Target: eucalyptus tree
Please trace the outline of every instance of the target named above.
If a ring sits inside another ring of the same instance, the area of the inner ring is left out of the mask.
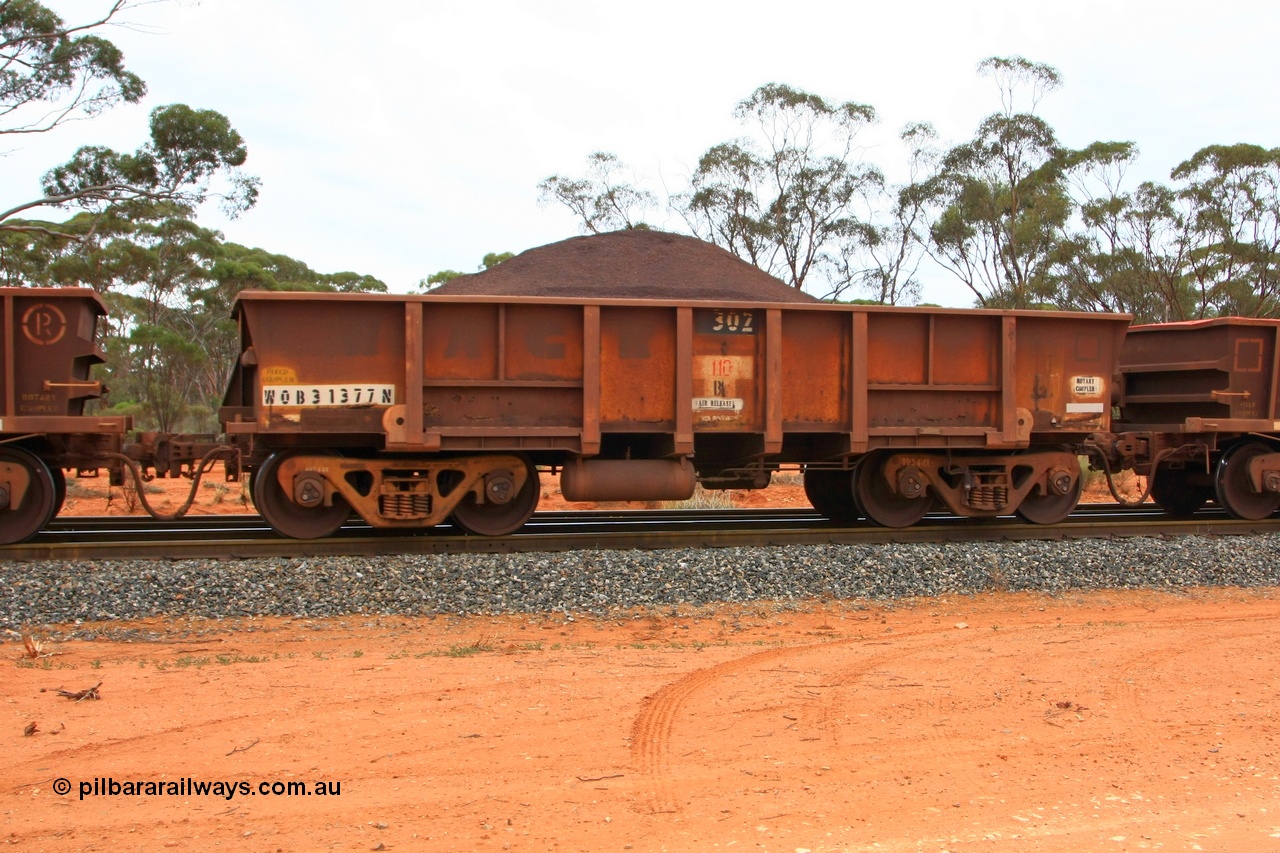
[[[656,197],[647,190],[637,187],[633,181],[625,181],[622,173],[626,168],[613,153],[597,151],[589,155],[586,175],[578,179],[558,174],[551,175],[538,184],[540,203],[558,202],[568,208],[577,218],[584,233],[597,234],[611,231],[644,228],[650,227],[643,221],[644,213],[656,207]]]
[[[832,256],[832,293],[838,298],[850,293],[860,293],[871,302],[893,305],[918,302],[921,286],[917,273],[924,256],[919,235],[926,220],[929,199],[921,184],[926,173],[936,167],[939,154],[935,144],[937,137],[936,130],[929,123],[917,122],[905,126],[899,137],[908,150],[908,180],[903,184],[885,187],[870,209],[856,240],[844,242]]]
[[[1076,199],[1078,207],[1073,229],[1060,243],[1052,262],[1051,275],[1058,290],[1056,304],[1065,309],[1132,313],[1137,323],[1180,321],[1204,315],[1203,308],[1188,287],[1187,263],[1191,240],[1185,205],[1172,189],[1154,182],[1144,182],[1131,192],[1121,189],[1125,169],[1137,158],[1137,148],[1130,143],[1096,143],[1083,151],[1069,153],[1068,160],[1079,166],[1067,173],[1079,193]]]
[[[1138,322],[1156,322],[1178,315],[1185,306],[1176,284],[1181,275],[1175,266],[1172,272],[1174,286],[1165,287],[1160,274],[1165,271],[1165,241],[1176,220],[1176,211],[1157,185],[1145,184],[1134,194],[1122,189],[1125,173],[1139,155],[1133,143],[1099,142],[1081,150],[1063,153],[1064,173],[1076,210],[1069,233],[1064,234],[1051,258],[1049,274],[1056,289],[1055,304],[1064,309],[1132,313]]]
[[[1204,147],[1172,170],[1171,178],[1183,182],[1177,196],[1187,205],[1187,226],[1192,239],[1186,262],[1192,288],[1205,312],[1264,317],[1280,317],[1280,149],[1242,143]]]
[[[1280,150],[1246,144],[1206,146],[1172,170],[1173,187],[1146,181],[1130,194],[1113,188],[1080,204],[1081,227],[1060,245],[1053,268],[1062,307],[1133,312],[1138,322],[1165,322],[1233,314],[1249,316],[1280,316]],[[1096,143],[1092,151],[1072,152],[1078,159],[1089,158],[1093,175],[1108,161],[1098,151],[1109,151],[1119,163],[1129,156],[1119,143]]]
[[[439,285],[444,284],[456,278],[470,274],[446,268],[419,280],[417,287],[418,292],[429,292]],[[484,255],[478,270],[487,270],[516,256],[514,252],[489,252]]]
[[[318,273],[305,263],[285,255],[223,242],[220,233],[195,224],[180,205],[143,205],[136,203],[115,207],[101,216],[83,212],[63,222],[37,223],[48,227],[0,232],[0,274],[14,285],[87,286],[99,291],[111,312],[103,343],[108,359],[99,369],[110,391],[109,404],[115,412],[134,414],[145,428],[216,430],[216,412],[239,349],[237,326],[230,316],[236,293],[246,288],[385,293],[386,285],[375,277],[354,272]],[[63,233],[76,235],[75,241],[53,236]]]
[[[0,10],[0,133],[27,135],[45,133],[75,118],[91,117],[122,102],[137,103],[147,91],[141,78],[124,68],[122,54],[114,44],[92,32],[106,26],[128,6],[126,0],[113,0],[100,15],[80,23],[69,24],[37,0],[2,0]]]
[[[952,272],[971,290],[980,306],[1024,308],[1050,301],[1054,294],[1046,270],[1072,209],[1063,181],[1062,148],[1051,125],[1032,112],[1044,95],[1060,86],[1062,80],[1056,68],[1016,57],[991,57],[979,63],[978,72],[995,80],[1001,94],[1002,110],[982,120],[973,138],[944,152],[937,172],[922,187],[938,210],[927,235],[932,257]],[[1017,111],[1021,100],[1029,97],[1028,111]]]
[[[866,219],[856,215],[883,188],[884,178],[876,167],[854,159],[857,134],[877,118],[873,106],[852,102],[837,103],[787,85],[774,83],[761,86],[735,107],[734,118],[754,126],[758,136],[716,144],[701,156],[687,192],[677,195],[672,201],[695,236],[723,247],[801,289],[815,272],[839,285],[841,263],[861,249],[873,235]]]
[[[128,242],[133,262],[130,277],[136,284],[124,290],[130,303],[130,327],[123,343],[127,348],[127,361],[138,398],[157,429],[167,432],[177,429],[180,419],[194,406],[206,407],[210,389],[199,384],[216,343],[193,320],[199,316],[201,306],[191,298],[208,285],[211,267],[220,250],[220,234],[195,224],[184,215],[185,209],[169,203],[138,221]]]
[[[225,117],[216,112],[175,104],[153,109],[149,124],[150,140],[131,153],[120,153],[103,146],[82,146],[69,161],[50,170],[40,182],[42,194],[0,205],[0,231],[28,231],[84,240],[84,232],[59,232],[48,223],[28,219],[35,210],[52,207],[79,209],[101,214],[131,201],[174,202],[192,208],[217,195],[229,215],[241,212],[255,204],[259,180],[240,171],[248,153],[241,138]],[[146,93],[146,85],[139,76],[126,69],[121,49],[99,34],[131,6],[124,0],[106,3],[102,14],[80,23],[69,23],[37,0],[0,0],[0,135],[18,137],[51,132],[77,119],[90,118],[121,103],[139,103]]]
[[[116,208],[102,215],[81,212],[61,222],[11,219],[12,229],[0,230],[0,275],[7,286],[76,286],[93,288],[110,303],[115,292],[137,284],[134,275],[136,256],[140,250],[131,240],[140,220],[130,209]]]

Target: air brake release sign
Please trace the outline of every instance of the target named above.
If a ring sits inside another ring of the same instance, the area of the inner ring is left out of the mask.
[[[1071,382],[1073,401],[1066,404],[1066,413],[1071,414],[1102,414],[1105,410],[1105,403],[1100,399],[1105,396],[1107,389],[1104,379],[1099,376],[1080,375],[1072,377]]]

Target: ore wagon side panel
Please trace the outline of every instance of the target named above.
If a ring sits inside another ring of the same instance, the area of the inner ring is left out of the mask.
[[[523,451],[621,458],[673,457],[695,453],[725,466],[763,457],[796,462],[854,457],[877,448],[1026,448],[1033,431],[1066,436],[1106,428],[1114,350],[1125,325],[1125,317],[1052,313],[908,309],[834,305],[727,304],[538,298],[244,294],[239,302],[246,350],[234,384],[240,399],[256,406],[252,427],[232,423],[233,432],[363,436],[394,451]]]
[[[66,495],[65,468],[94,469],[107,466],[113,483],[120,481],[120,458],[108,459],[105,454],[119,454],[124,436],[132,427],[132,417],[85,414],[85,401],[100,396],[104,388],[89,376],[92,366],[105,360],[97,341],[98,319],[106,314],[104,303],[94,291],[86,288],[0,288],[0,350],[3,354],[3,367],[0,371],[0,485],[0,545],[21,542],[36,534],[59,510]]]
[[[280,529],[297,536],[325,535],[350,506],[377,527],[416,526],[452,517],[470,531],[493,535],[519,527],[536,505],[537,466],[560,468],[562,491],[572,500],[678,500],[691,495],[697,482],[708,488],[762,488],[781,464],[803,465],[807,489],[833,518],[861,510],[878,523],[901,527],[916,522],[937,500],[962,515],[992,516],[1016,512],[1037,523],[1054,523],[1074,508],[1081,482],[1076,452],[1093,433],[1108,430],[1112,367],[1128,320],[1126,316],[891,307],[486,297],[242,294],[239,303],[244,348],[223,416],[243,451]],[[1250,364],[1274,357],[1274,348],[1254,353]]]
[[[899,312],[867,309],[860,320],[855,313],[852,450],[891,446],[946,447],[1026,447],[1033,433],[1042,433],[1045,441],[1059,434],[1064,439],[1108,428],[1110,391],[1116,356],[1128,319],[1122,316],[1027,312],[963,312],[947,309]]]
[[[1261,520],[1280,510],[1280,410],[1276,407],[1280,381],[1280,320],[1226,317],[1208,320],[1134,327],[1126,338],[1120,360],[1122,386],[1119,401],[1121,416],[1114,427],[1121,435],[1110,447],[1114,467],[1133,469],[1151,477],[1151,496],[1168,514],[1187,518],[1211,499],[1235,519]]]
[[[926,312],[903,314],[874,312],[868,314],[865,342],[866,401],[864,414],[868,436],[881,436],[894,444],[985,445],[987,434],[1007,431],[1002,420],[1002,364],[1010,358],[1003,345],[1001,317],[988,315],[976,316]]]
[[[692,308],[692,405],[694,430],[701,432],[763,432],[765,415],[765,334],[768,321],[766,312],[748,307],[742,308]]]
[[[1032,413],[1032,431],[1037,434],[1058,435],[1083,435],[1108,430],[1110,422],[1112,384],[1122,327],[1103,318],[1093,319],[1086,315],[1065,322],[1061,317],[1026,316],[1017,317],[1018,359],[1016,370],[1016,397],[1018,404]]]
[[[584,370],[582,309],[578,306],[556,305],[434,303],[408,303],[408,312],[423,312],[422,429],[455,439],[454,446],[478,446],[506,435],[519,436],[521,430],[575,434],[581,429]]]
[[[784,432],[814,432],[847,433],[852,429],[851,388],[851,354],[852,324],[848,312],[782,311],[781,356],[781,419]]]
[[[258,426],[267,432],[323,435],[379,434],[382,430],[382,411],[404,398],[405,311],[401,303],[368,300],[340,301],[287,293],[288,298],[242,300],[243,324],[250,334],[258,384],[254,401]]]
[[[99,384],[88,379],[91,367],[105,360],[97,341],[97,321],[106,311],[95,292],[85,289],[35,289],[5,288],[0,299],[0,343],[3,347],[6,367],[0,379],[0,399],[5,417],[54,418],[82,415],[85,398],[96,397],[101,389]],[[39,429],[29,425],[24,429]]]
[[[1121,404],[1126,422],[1148,426],[1163,426],[1175,431],[1209,429],[1221,432],[1280,429],[1277,384],[1280,380],[1280,320],[1233,318],[1134,327],[1126,338],[1119,362],[1123,380]]]
[[[600,344],[599,361],[600,389],[599,420],[601,432],[672,433],[676,430],[677,312],[674,308],[624,307],[606,306],[600,309]]]

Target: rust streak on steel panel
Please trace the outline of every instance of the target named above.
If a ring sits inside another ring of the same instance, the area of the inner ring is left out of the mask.
[[[1018,444],[1017,389],[1016,359],[1017,343],[1017,321],[1015,317],[1007,315],[1001,318],[1002,327],[1001,332],[1001,423],[1004,443],[1010,445]]]
[[[602,379],[601,362],[601,311],[598,305],[583,306],[582,384],[582,421],[580,441],[582,455],[587,456],[598,455],[601,444],[601,383]]]
[[[685,306],[677,308],[676,335],[675,431],[674,442],[674,454],[679,455],[687,455],[693,453],[693,308]]]
[[[498,307],[498,326],[496,334],[496,380],[503,381],[507,379],[506,370],[506,361],[507,311],[508,305],[502,302]]]
[[[5,372],[4,376],[5,392],[5,407],[3,413],[4,417],[13,417],[17,415],[15,387],[16,383],[15,366],[15,343],[14,339],[17,333],[18,321],[14,314],[15,308],[13,295],[6,294],[3,299],[3,321]]]
[[[850,449],[854,454],[865,453],[869,448],[868,398],[869,394],[868,336],[868,312],[859,310],[852,313],[850,352],[852,357],[851,374],[851,387],[849,397],[851,425],[852,431]]]
[[[783,441],[782,410],[782,384],[781,380],[782,368],[782,322],[783,312],[779,309],[768,309],[766,313],[765,348],[765,380],[764,384],[765,404],[765,444],[764,451],[767,456],[781,454]]]
[[[405,433],[409,445],[420,446],[423,441],[423,413],[424,355],[423,333],[425,304],[419,300],[405,303],[405,371],[404,402],[406,422]]]
[[[925,370],[924,385],[931,389],[935,386],[936,381],[934,357],[937,350],[936,343],[936,335],[937,315],[930,313],[927,320],[927,330],[924,342],[924,357],[923,362]]]
[[[1280,421],[1280,323],[1272,328],[1272,340],[1273,352],[1272,375],[1270,409],[1269,419],[1275,422]]]

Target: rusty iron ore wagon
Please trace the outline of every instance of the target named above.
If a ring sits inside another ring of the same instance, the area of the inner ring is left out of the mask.
[[[353,511],[377,528],[416,528],[450,519],[475,534],[501,535],[523,526],[539,500],[538,469],[561,471],[563,495],[577,501],[685,499],[699,483],[708,488],[762,488],[780,466],[804,467],[806,491],[817,509],[837,520],[864,516],[889,527],[911,525],[938,503],[965,517],[1017,513],[1035,523],[1057,523],[1075,507],[1082,486],[1078,455],[1089,436],[1110,430],[1112,380],[1128,317],[1117,315],[878,307],[808,303],[750,303],[525,297],[244,292],[235,306],[243,344],[221,414],[228,442],[239,451],[229,463],[251,473],[253,500],[270,525],[287,536],[309,538],[330,535]]]
[[[1121,415],[1113,426],[1116,432],[1102,452],[1102,464],[1134,469],[1150,477],[1150,495],[1169,515],[1188,516],[1211,500],[1235,518],[1264,519],[1280,509],[1280,320],[1227,317],[1199,321],[1130,327],[1120,356],[1117,401]]]
[[[0,543],[20,542],[39,531],[60,509],[66,494],[65,468],[87,473],[99,467],[106,454],[118,453],[133,421],[130,417],[86,415],[85,402],[101,395],[101,384],[90,377],[91,367],[105,360],[98,344],[99,320],[107,314],[104,304],[93,290],[76,288],[50,289],[0,288],[0,340],[3,344],[4,368],[0,381]]]

